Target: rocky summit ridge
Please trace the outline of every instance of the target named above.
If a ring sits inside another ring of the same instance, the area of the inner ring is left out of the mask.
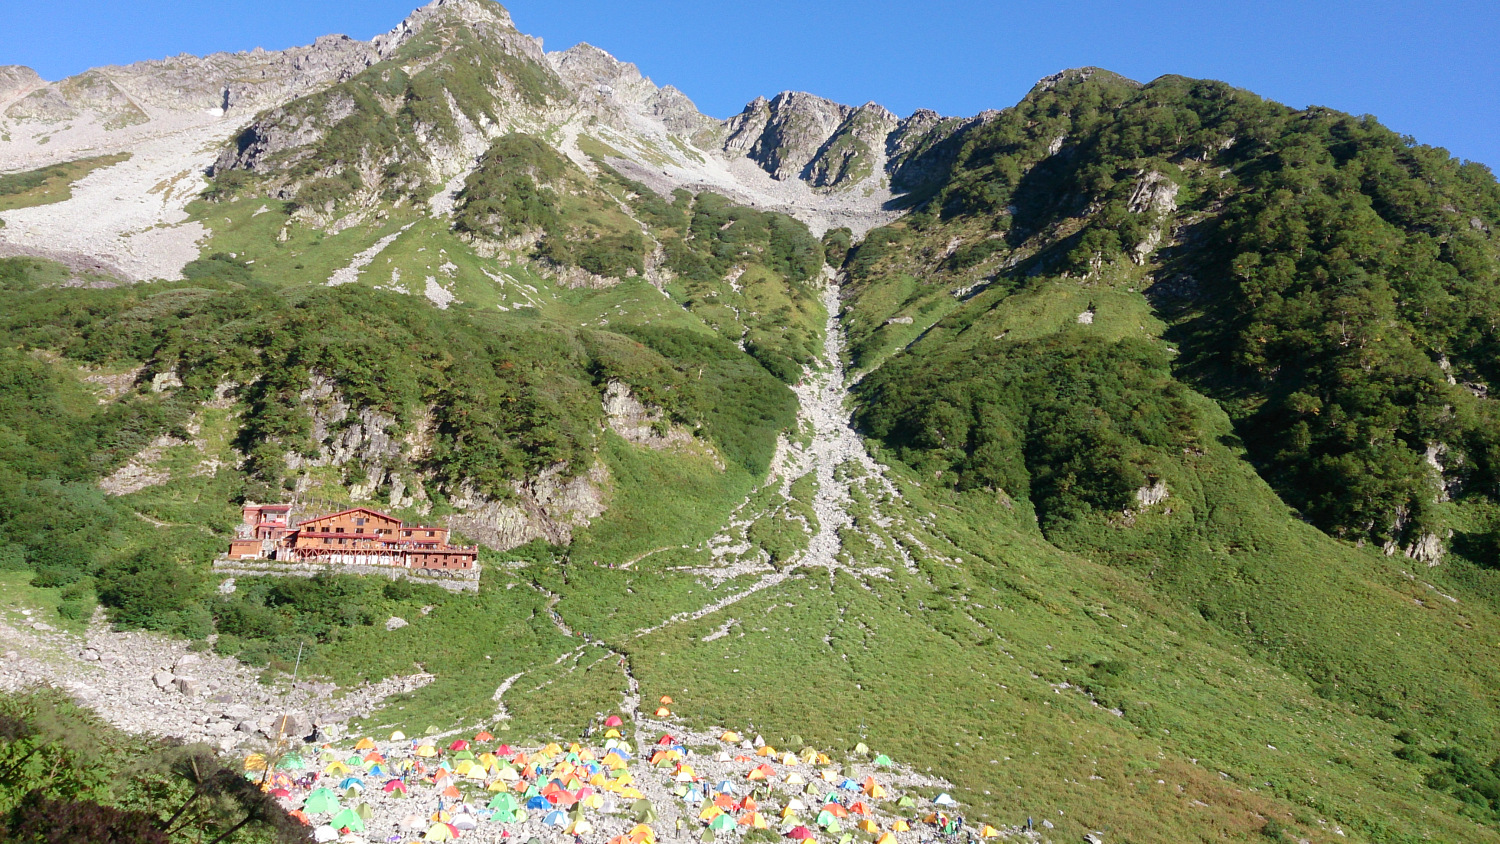
[[[787,92],[749,103],[743,112],[724,121],[704,115],[677,87],[656,85],[635,67],[588,43],[546,54],[540,40],[519,33],[505,8],[488,0],[435,0],[369,43],[331,34],[301,48],[173,57],[95,69],[50,83],[26,67],[0,67],[0,172],[21,171],[91,156],[129,153],[133,176],[98,174],[99,192],[86,179],[69,213],[16,220],[1,237],[15,250],[39,249],[50,239],[54,252],[87,254],[121,267],[130,278],[176,277],[199,231],[154,235],[160,249],[133,235],[183,225],[185,203],[205,186],[201,175],[221,170],[284,171],[287,196],[312,177],[310,172],[291,172],[356,112],[373,109],[395,122],[407,143],[373,153],[361,166],[372,172],[403,166],[420,172],[408,188],[455,192],[495,137],[519,130],[553,138],[558,150],[587,169],[594,167],[579,138],[601,141],[611,166],[667,195],[674,189],[713,190],[749,206],[786,212],[819,232],[844,225],[859,233],[897,218],[901,195],[921,188],[922,174],[941,169],[942,142],[977,122],[944,120],[924,110],[902,120],[874,103],[852,108],[807,93]],[[118,218],[107,213],[121,189],[172,183],[160,207]],[[417,80],[420,91],[380,94],[394,74]],[[84,233],[59,232],[55,225],[82,216],[100,221]],[[468,75],[453,58],[462,54],[479,72]],[[370,201],[385,188],[373,177],[365,198]]]

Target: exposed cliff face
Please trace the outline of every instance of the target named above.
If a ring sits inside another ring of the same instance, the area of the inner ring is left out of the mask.
[[[449,526],[471,539],[496,550],[507,550],[540,538],[556,546],[571,543],[573,529],[587,526],[607,510],[609,474],[602,462],[583,475],[568,480],[565,476],[566,467],[559,465],[545,470],[535,478],[516,483],[514,499],[501,501],[479,494],[470,489],[459,489],[450,499],[450,503],[464,512],[448,518]]]
[[[262,50],[215,54],[202,58],[186,55],[116,67],[104,67],[38,88],[5,110],[5,116],[14,120],[60,121],[91,117],[107,128],[125,121],[148,121],[164,112],[230,113],[247,114],[293,99],[350,76],[372,63],[378,57],[374,45],[334,35],[319,38],[313,45],[275,52]],[[6,100],[6,73],[0,70],[0,101]]]
[[[686,95],[672,86],[658,87],[649,79],[642,76],[636,65],[618,60],[605,51],[586,43],[582,43],[566,51],[547,54],[549,63],[572,90],[581,104],[596,111],[600,116],[611,117],[622,128],[629,128],[629,115],[646,116],[672,132],[689,138],[703,132],[711,132],[717,128],[717,122],[703,115]]]
[[[376,505],[427,512],[431,506],[427,489],[437,482],[459,514],[447,518],[449,525],[473,540],[497,550],[506,550],[539,538],[555,544],[568,544],[573,529],[585,526],[607,510],[608,470],[600,463],[578,477],[567,477],[567,466],[559,464],[513,484],[513,496],[502,500],[487,496],[464,484],[449,489],[424,470],[430,441],[430,419],[419,419],[407,432],[395,417],[369,408],[356,409],[329,379],[315,375],[300,398],[312,424],[310,434],[317,451],[313,456],[288,453],[287,468],[300,475],[298,494],[311,490],[309,469],[339,467],[349,474],[348,493],[353,501],[373,501],[382,490],[386,491]]]

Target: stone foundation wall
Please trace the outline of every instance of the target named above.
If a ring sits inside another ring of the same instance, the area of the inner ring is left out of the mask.
[[[405,578],[413,582],[435,585],[453,592],[478,592],[481,573],[481,567],[477,562],[472,570],[462,571],[424,570],[375,565],[336,565],[255,560],[238,560],[221,557],[213,561],[213,571],[217,574],[236,576],[286,576],[311,578],[321,573],[384,576],[393,580]]]

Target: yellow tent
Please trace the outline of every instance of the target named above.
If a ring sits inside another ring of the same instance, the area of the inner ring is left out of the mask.
[[[819,765],[824,765],[831,764],[831,759],[827,754],[819,753],[816,756],[815,763]]]
[[[825,769],[820,775],[822,780],[829,783],[835,783],[839,782],[841,778],[839,772],[831,769]]]
[[[512,768],[507,767],[501,769],[498,775],[499,780],[509,782],[514,782],[520,779],[520,775]]]
[[[619,729],[611,728],[606,731],[605,736],[607,738],[620,738],[622,735]]]
[[[453,840],[452,828],[445,823],[434,823],[423,837],[423,841],[436,842],[448,841]]]
[[[652,828],[644,824],[639,824],[632,829],[628,835],[629,839],[637,844],[655,844],[655,834]]]
[[[716,806],[710,803],[705,805],[704,809],[700,813],[698,817],[701,820],[711,820],[724,813]]]
[[[397,741],[405,741],[406,737],[404,733],[398,730],[393,732],[390,737],[390,741],[396,742]]]
[[[655,710],[655,717],[670,717],[672,713],[667,707],[663,706]]]
[[[489,784],[487,788],[488,792],[499,792],[506,791],[508,787],[503,779],[496,779]]]
[[[623,758],[614,754],[608,754],[601,763],[604,768],[613,771],[624,769],[628,765]]]
[[[803,749],[800,755],[803,762],[808,764],[812,764],[816,763],[819,755],[816,750],[810,747],[808,747]]]
[[[443,823],[447,823],[451,822],[452,818],[451,814],[444,810],[438,810],[431,815],[430,819],[436,822]]]
[[[796,766],[800,760],[796,755],[790,752],[785,752],[781,758],[781,764],[788,766]]]
[[[425,744],[418,747],[415,752],[415,756],[426,758],[435,757],[438,753],[437,748],[433,745],[429,744]]]
[[[727,743],[736,743],[742,740],[740,734],[732,731],[726,731],[720,736],[720,740]]]
[[[783,819],[794,817],[796,813],[790,804],[781,811],[780,816]]]
[[[476,761],[488,768],[497,764],[498,759],[494,754],[486,752],[477,757]]]
[[[669,696],[664,696],[661,697],[659,702],[664,705],[670,705],[674,703],[673,699]]]
[[[788,775],[785,779],[785,784],[790,785],[802,785],[806,783],[805,779],[795,772]]]
[[[578,819],[566,828],[565,833],[578,836],[583,836],[591,834],[594,829],[593,825],[586,819]]]
[[[638,788],[630,787],[621,790],[620,795],[622,798],[629,799],[643,799],[645,795]]]
[[[341,761],[334,761],[327,766],[324,770],[324,774],[335,774],[342,775],[351,773],[352,769]]]
[[[878,826],[870,818],[865,818],[857,823],[857,828],[864,832],[871,834],[875,834],[879,832]]]
[[[897,832],[903,832],[910,831],[910,824],[904,819],[897,819],[892,826],[892,831]]]
[[[995,838],[1000,836],[1000,831],[992,826],[985,824],[981,830],[981,836],[984,838]]]
[[[477,764],[472,760],[465,759],[459,761],[454,768],[454,774],[461,776],[466,776]]]
[[[355,750],[363,751],[375,749],[376,746],[374,741],[368,737],[363,737],[354,747]]]
[[[870,779],[866,784],[863,790],[865,795],[875,799],[883,799],[887,797],[887,790],[882,786]]]
[[[777,751],[772,747],[768,745],[765,745],[757,749],[756,755],[760,757],[768,757],[775,756]]]
[[[754,829],[768,829],[769,825],[759,811],[754,811],[739,820],[739,824]]]
[[[875,844],[897,844],[895,836],[889,832],[887,832],[879,836],[876,840]]]
[[[562,753],[561,747],[555,743],[548,743],[540,752],[540,754],[549,758],[556,757]]]
[[[247,756],[244,766],[246,771],[264,771],[267,767],[267,761],[265,756],[258,753]]]
[[[481,765],[474,764],[464,776],[468,779],[482,782],[487,779],[487,773]]]
[[[581,802],[588,808],[597,810],[603,807],[603,799],[602,795],[596,793],[588,796]]]

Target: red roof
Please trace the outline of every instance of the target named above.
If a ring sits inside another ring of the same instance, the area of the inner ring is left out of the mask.
[[[359,507],[345,510],[334,513],[303,520],[298,524],[301,525],[316,521],[320,521],[337,517],[353,513],[364,513],[382,519],[401,524],[401,520],[391,516],[368,508]]]

